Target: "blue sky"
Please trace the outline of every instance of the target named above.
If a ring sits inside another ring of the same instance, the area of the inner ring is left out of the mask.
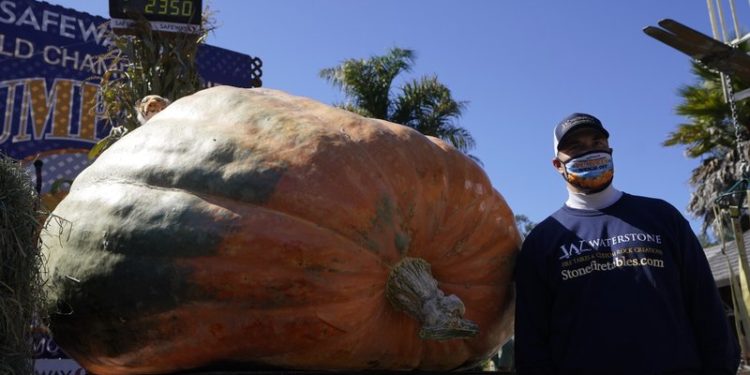
[[[320,69],[336,65],[344,59],[374,56],[396,46],[417,51],[416,68],[402,78],[410,79],[433,73],[451,89],[455,99],[469,102],[460,123],[478,142],[473,154],[481,159],[494,187],[505,197],[514,212],[539,222],[563,203],[567,195],[563,181],[552,167],[552,126],[571,112],[588,112],[600,118],[611,133],[610,143],[614,149],[615,186],[628,193],[664,198],[683,212],[697,231],[701,222],[689,217],[686,210],[691,188],[687,180],[699,161],[685,158],[683,148],[660,146],[670,132],[685,119],[674,114],[680,86],[694,82],[688,57],[645,35],[641,29],[668,17],[711,35],[706,0],[640,0],[618,1],[577,0],[560,1],[460,0],[252,0],[203,0],[216,12],[217,30],[209,36],[208,43],[263,59],[263,86],[330,103],[343,101],[343,95],[317,75]],[[107,17],[107,0],[55,0],[49,2]],[[750,20],[750,4],[739,0],[740,24],[745,28]]]

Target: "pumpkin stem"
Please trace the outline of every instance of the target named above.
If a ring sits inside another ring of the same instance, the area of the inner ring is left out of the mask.
[[[396,264],[390,272],[386,286],[386,297],[396,309],[403,310],[421,322],[422,326],[419,333],[421,339],[442,340],[473,337],[479,333],[479,326],[475,323],[463,318],[465,311],[464,303],[455,295],[445,296],[444,292],[438,289],[438,282],[432,277],[430,264],[423,259],[406,257]]]

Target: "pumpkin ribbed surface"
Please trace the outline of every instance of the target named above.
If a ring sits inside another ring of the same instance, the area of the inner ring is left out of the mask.
[[[503,343],[513,329],[511,280],[514,257],[520,242],[512,212],[478,165],[445,143],[402,126],[360,116],[307,99],[268,89],[241,89],[224,86],[208,89],[181,99],[112,146],[76,178],[67,197],[56,208],[43,236],[49,271],[48,292],[52,309],[51,327],[61,348],[94,373],[164,373],[225,363],[245,363],[301,369],[451,369],[487,358]],[[419,337],[420,321],[389,303],[384,287],[394,266],[407,257],[426,261],[441,292],[457,296],[465,305],[465,318],[479,325],[479,334],[470,338],[428,341]]]

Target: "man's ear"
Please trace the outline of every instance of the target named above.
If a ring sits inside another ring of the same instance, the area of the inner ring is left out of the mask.
[[[564,167],[562,162],[557,158],[553,158],[552,160],[552,164],[555,169],[560,173],[563,173],[564,171]]]

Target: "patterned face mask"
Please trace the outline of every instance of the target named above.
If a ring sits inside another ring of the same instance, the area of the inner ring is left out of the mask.
[[[611,151],[601,150],[593,150],[574,157],[563,163],[564,169],[563,178],[572,185],[587,193],[595,193],[603,190],[610,185],[613,179],[613,164]]]

